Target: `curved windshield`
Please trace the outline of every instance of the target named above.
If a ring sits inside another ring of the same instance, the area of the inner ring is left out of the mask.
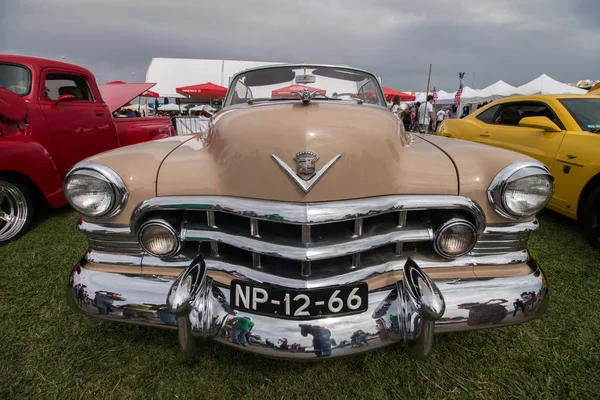
[[[0,86],[22,96],[29,93],[31,84],[31,74],[29,70],[22,66],[10,64],[0,64]]]
[[[266,101],[291,100],[300,99],[302,92],[309,91],[313,100],[350,101],[386,106],[382,91],[378,81],[374,76],[368,73],[351,69],[331,67],[295,65],[291,66],[271,67],[253,70],[238,75],[231,84],[228,92],[225,105]]]
[[[569,98],[559,99],[559,100],[572,116],[583,131],[588,131],[596,133],[600,132],[600,98],[595,98],[590,96],[590,98]]]

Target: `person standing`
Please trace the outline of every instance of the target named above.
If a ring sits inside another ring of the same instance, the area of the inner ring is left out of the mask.
[[[419,107],[419,131],[423,133],[428,133],[429,129],[429,125],[431,121],[434,121],[433,106],[432,104],[433,100],[433,95],[427,95],[427,101]]]
[[[418,102],[414,104],[413,105],[413,106],[411,114],[411,131],[416,131],[418,128],[419,112],[419,108],[421,104],[422,103]]]
[[[390,109],[394,114],[398,114],[400,110],[400,102],[401,98],[399,95],[395,95],[393,99],[391,108]]]
[[[437,133],[437,130],[440,124],[445,120],[447,116],[446,111],[445,111],[442,109],[440,109],[436,114],[436,123],[435,130]]]

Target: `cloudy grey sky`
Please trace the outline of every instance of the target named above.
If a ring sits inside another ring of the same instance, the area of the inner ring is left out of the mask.
[[[480,88],[502,79],[516,87],[544,73],[564,82],[600,78],[600,0],[425,0],[418,1],[382,0],[235,0],[0,0],[0,53],[18,53],[54,58],[65,57],[92,70],[100,83],[116,79],[143,81],[151,57],[207,58],[264,61],[314,62],[332,64],[346,64],[370,70],[382,76],[384,85],[401,90],[425,90],[429,63],[433,63],[432,84],[439,90],[455,91],[458,84],[457,72],[466,71],[465,83]]]

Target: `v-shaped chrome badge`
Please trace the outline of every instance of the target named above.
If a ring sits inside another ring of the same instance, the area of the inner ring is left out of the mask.
[[[315,168],[314,165],[318,159],[314,153],[304,150],[306,151],[299,152],[294,159],[297,163],[299,172],[297,173],[278,157],[273,154],[270,155],[276,163],[293,179],[295,183],[299,185],[305,193],[308,193],[312,188],[321,178],[325,173],[332,166],[341,158],[341,153],[334,157],[318,171],[305,179],[299,174],[309,172],[314,172]],[[313,165],[306,165],[307,162]],[[308,156],[308,160],[304,159]]]

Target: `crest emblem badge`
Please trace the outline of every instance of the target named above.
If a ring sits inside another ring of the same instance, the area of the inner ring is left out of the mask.
[[[315,153],[309,150],[305,150],[297,153],[294,159],[296,163],[297,174],[307,175],[311,175],[315,173],[316,163],[319,159]]]
[[[297,153],[293,159],[296,163],[296,172],[291,168],[282,160],[273,154],[270,155],[276,163],[293,179],[295,183],[299,185],[305,193],[308,193],[312,188],[321,178],[327,170],[341,158],[341,153],[334,157],[318,171],[316,171],[316,164],[319,158],[313,151],[308,150],[304,150]]]

